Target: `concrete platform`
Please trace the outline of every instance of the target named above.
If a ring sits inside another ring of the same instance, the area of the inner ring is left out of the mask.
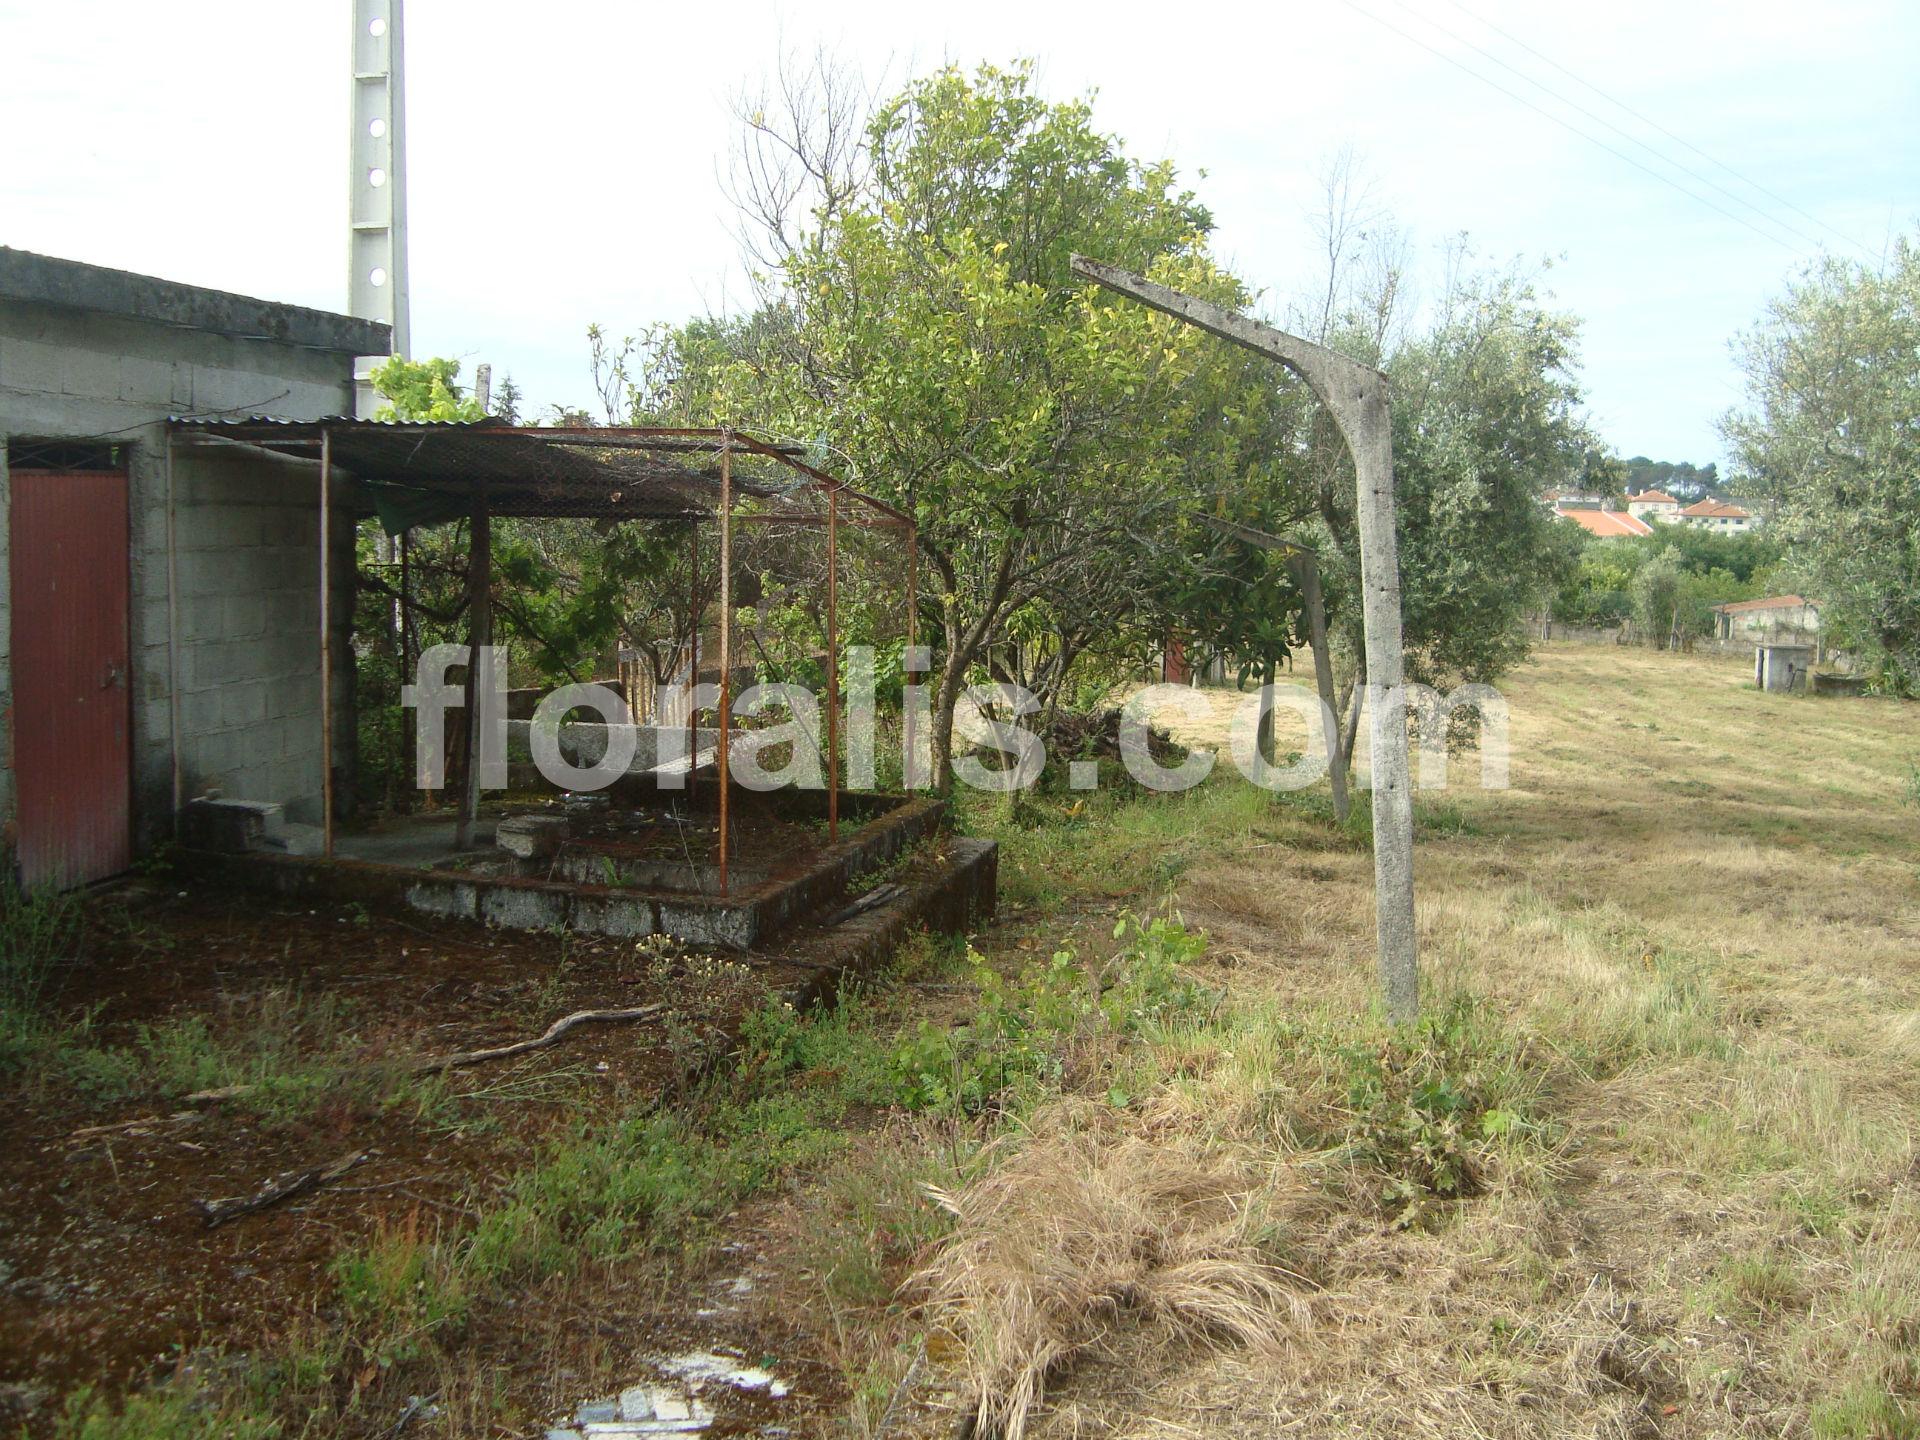
[[[525,930],[568,929],[633,939],[661,933],[694,944],[744,951],[764,944],[809,916],[826,913],[847,899],[859,875],[879,869],[938,830],[945,805],[937,799],[843,795],[843,808],[878,810],[841,839],[783,867],[730,866],[727,889],[721,892],[717,865],[688,856],[684,862],[636,861],[616,845],[579,841],[551,860],[521,861],[494,846],[493,824],[477,824],[474,845],[454,851],[451,814],[410,816],[378,832],[338,836],[332,858],[256,850],[238,854],[194,853],[196,862],[249,884],[300,897],[402,904],[426,913]]]

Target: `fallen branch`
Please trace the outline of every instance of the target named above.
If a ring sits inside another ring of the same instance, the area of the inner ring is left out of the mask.
[[[409,1074],[426,1073],[507,1058],[539,1049],[555,1043],[574,1027],[584,1023],[635,1021],[649,1018],[666,1008],[661,1004],[655,1003],[636,1007],[585,1010],[572,1013],[556,1021],[540,1036],[503,1046],[455,1053],[415,1061],[407,1067]]]
[[[654,1003],[636,1007],[582,1010],[562,1017],[539,1036],[503,1046],[458,1052],[415,1060],[404,1065],[403,1073],[411,1075],[431,1073],[515,1056],[550,1046],[578,1025],[593,1022],[604,1023],[645,1020],[667,1008],[662,1004]],[[186,1104],[203,1105],[242,1097],[259,1088],[255,1083],[244,1083],[195,1092],[184,1097]]]
[[[248,1082],[210,1089],[191,1093],[184,1097],[183,1102],[190,1105],[204,1105],[241,1097],[258,1089],[258,1084]]]
[[[65,1139],[69,1144],[93,1137],[121,1131],[139,1133],[148,1127],[182,1123],[199,1119],[198,1115],[189,1111],[182,1111],[169,1115],[151,1115],[119,1122],[86,1126],[71,1132]]]
[[[208,1201],[195,1199],[194,1205],[210,1229],[316,1189],[342,1176],[369,1157],[370,1151],[357,1151],[341,1157],[326,1165],[282,1173],[265,1182],[250,1196]]]
[[[827,928],[837,927],[873,909],[890,902],[904,892],[905,887],[898,884],[882,884],[865,893],[830,916],[822,924]]]

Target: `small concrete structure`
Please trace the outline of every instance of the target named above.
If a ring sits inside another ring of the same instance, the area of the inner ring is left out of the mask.
[[[57,833],[44,860],[32,861],[43,836],[13,833],[28,880],[72,884],[109,874],[173,831],[176,804],[209,792],[283,808],[290,820],[311,821],[321,814],[319,485],[316,466],[262,453],[206,448],[168,460],[168,417],[265,412],[305,420],[352,411],[354,356],[387,351],[387,326],[0,247],[0,713],[7,717],[0,757],[0,825],[59,828],[60,812],[19,806],[19,784],[55,783],[47,756],[14,753],[25,707],[66,698],[35,694],[57,682],[15,664],[22,625],[34,653],[69,651],[85,630],[49,593],[20,594],[10,540],[26,484],[58,506],[80,472],[118,479],[98,517],[126,523],[125,570],[90,572],[87,584],[117,588],[126,637],[83,636],[118,653],[89,657],[124,699],[125,750],[59,756],[59,767],[112,767],[100,791],[121,797],[116,814],[97,816],[105,841],[82,855]],[[335,728],[351,736],[353,530],[343,523],[332,534]]]
[[[283,807],[271,803],[202,797],[189,802],[181,812],[181,833],[183,842],[192,847],[222,853],[241,853],[256,849],[284,848],[286,825]]]
[[[499,822],[494,831],[496,846],[521,860],[548,859],[558,855],[569,836],[569,821],[563,816],[526,815],[505,818]]]
[[[1821,633],[1820,603],[1797,594],[1785,594],[1713,606],[1716,638],[1758,644],[1815,642]]]
[[[395,903],[432,915],[476,920],[505,928],[543,931],[565,926],[580,932],[630,938],[664,934],[692,944],[742,950],[761,947],[798,923],[820,919],[851,898],[860,880],[937,833],[945,814],[945,802],[929,797],[842,794],[840,801],[863,821],[840,841],[779,863],[735,867],[732,888],[721,890],[717,864],[688,848],[682,861],[650,858],[615,840],[582,838],[562,816],[511,816],[477,828],[471,848],[456,851],[448,844],[455,818],[447,812],[409,817],[380,832],[340,836],[334,857],[296,854],[270,841],[202,848],[210,872],[289,895]],[[992,908],[995,872],[988,843],[985,879],[969,874],[969,903]],[[825,796],[799,791],[792,803],[811,802],[823,815]]]
[[[1755,685],[1763,691],[1786,692],[1798,688],[1804,691],[1807,687],[1807,677],[1812,668],[1814,651],[1812,646],[1795,644],[1769,644],[1755,647]]]

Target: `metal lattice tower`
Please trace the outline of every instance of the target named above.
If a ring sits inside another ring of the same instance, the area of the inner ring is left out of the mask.
[[[410,351],[407,241],[403,61],[403,0],[353,0],[352,90],[350,164],[349,313],[391,325],[393,354],[406,355]],[[370,415],[371,387],[366,377],[382,357],[365,357],[356,363],[356,380],[363,412]]]

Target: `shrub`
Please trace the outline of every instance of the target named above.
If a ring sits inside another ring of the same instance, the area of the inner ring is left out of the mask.
[[[1529,1116],[1529,1104],[1539,1085],[1500,1030],[1465,996],[1426,1014],[1411,1032],[1391,1032],[1374,1045],[1349,1044],[1339,1049],[1346,1072],[1349,1121],[1344,1147],[1347,1157],[1385,1177],[1383,1199],[1403,1226],[1420,1220],[1429,1200],[1462,1198],[1479,1192],[1485,1164],[1495,1146],[1538,1130]]]

